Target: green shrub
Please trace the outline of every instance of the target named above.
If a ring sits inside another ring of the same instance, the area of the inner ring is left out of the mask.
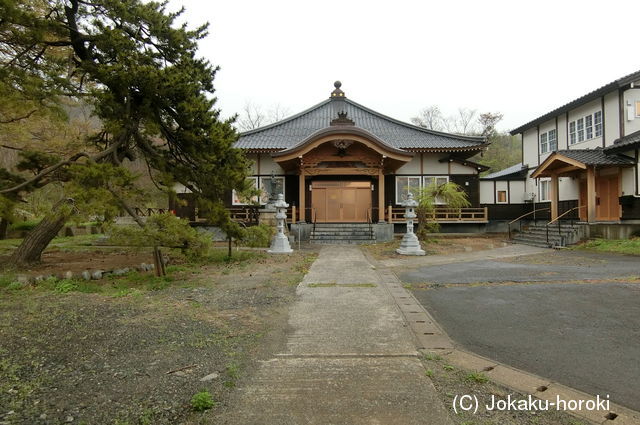
[[[40,220],[27,220],[29,221],[24,221],[13,223],[10,226],[10,230],[15,231],[30,231],[34,228],[39,224]]]
[[[69,293],[69,292],[77,290],[78,286],[77,282],[73,280],[69,279],[61,279],[63,280],[59,280],[55,283],[54,290],[55,292],[60,293]]]
[[[260,224],[260,225],[249,227],[245,230],[244,238],[242,239],[243,245],[250,247],[270,247],[271,240],[275,233],[275,229],[271,226],[264,224]]]
[[[212,395],[208,391],[204,390],[198,393],[193,396],[191,400],[191,404],[192,408],[196,411],[202,411],[213,408],[215,404],[213,400]]]
[[[183,220],[171,214],[161,214],[152,216],[147,219],[144,229],[137,226],[122,226],[114,225],[109,228],[107,232],[109,235],[111,243],[115,244],[139,246],[147,246],[180,247],[185,256],[192,259],[198,259],[206,257],[212,244],[211,238],[205,233],[199,232],[190,226],[187,220]]]
[[[15,281],[10,283],[6,286],[6,289],[11,290],[19,290],[23,288],[25,286],[20,282]]]

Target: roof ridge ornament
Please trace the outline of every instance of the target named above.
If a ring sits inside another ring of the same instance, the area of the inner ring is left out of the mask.
[[[335,88],[331,93],[330,98],[345,98],[346,96],[344,92],[340,88],[342,84],[339,80],[338,80],[334,82],[334,86]]]

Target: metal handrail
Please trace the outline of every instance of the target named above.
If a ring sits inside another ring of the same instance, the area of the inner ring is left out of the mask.
[[[546,240],[548,245],[549,243],[549,226],[554,223],[557,222],[558,228],[558,234],[561,238],[561,242],[563,246],[563,237],[561,233],[561,225],[559,220],[564,216],[573,211],[581,209],[586,207],[586,205],[582,205],[582,206],[575,207],[568,210],[549,222],[545,225],[546,231]],[[572,217],[570,225],[573,227],[573,219]]]
[[[535,213],[539,211],[548,211],[551,209],[549,208],[543,208],[541,209],[534,209],[534,210],[522,215],[508,223],[508,236],[510,240],[511,238],[511,226],[514,222],[518,221],[519,223],[519,230],[521,233],[522,229],[522,224],[521,220],[525,217],[530,216],[528,215],[534,214],[534,225],[536,220],[535,215]]]
[[[367,211],[367,221],[369,229],[369,231],[370,237],[373,233],[372,224],[372,219],[371,217],[372,213],[371,208],[368,208]]]

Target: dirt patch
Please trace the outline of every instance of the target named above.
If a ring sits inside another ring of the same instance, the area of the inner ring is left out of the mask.
[[[144,250],[133,251],[125,250],[93,250],[81,252],[69,252],[59,251],[45,252],[42,257],[42,262],[20,272],[32,276],[37,275],[62,274],[67,271],[75,273],[80,273],[85,270],[112,270],[112,269],[138,266],[142,263],[153,263],[153,255],[151,251],[147,252]]]
[[[426,241],[422,241],[421,244],[427,255],[443,255],[473,251],[487,250],[501,247],[506,239],[506,235],[502,234],[483,234],[478,236],[456,235],[438,235]],[[400,239],[394,241],[372,245],[366,245],[365,247],[369,253],[379,260],[393,258],[405,258],[407,257],[397,254],[395,250],[400,246]]]
[[[190,406],[191,396],[202,390],[210,391],[216,403],[215,410],[229,409],[229,396],[236,384],[250,375],[258,360],[269,357],[283,341],[288,304],[294,299],[296,286],[313,257],[313,252],[297,252],[289,256],[268,256],[261,254],[243,262],[203,266],[196,268],[176,268],[170,285],[159,290],[139,290],[122,297],[72,292],[61,294],[36,287],[18,290],[0,289],[0,394],[0,422],[10,424],[58,424],[62,423],[105,424],[150,424],[211,423],[213,412],[195,413]]]

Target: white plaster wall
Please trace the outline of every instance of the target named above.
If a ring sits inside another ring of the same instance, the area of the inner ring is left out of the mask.
[[[568,177],[560,177],[559,180],[559,201],[570,200],[579,200],[579,180]]]
[[[523,140],[523,144],[524,164],[528,164],[530,167],[539,165],[538,162],[538,141],[537,130],[535,127],[524,132],[522,136]]]
[[[598,98],[586,104],[574,109],[569,112],[569,122],[573,121],[580,118],[593,113],[602,109],[601,106],[601,100],[602,99]],[[591,149],[597,147],[602,147],[602,137],[599,137],[591,139],[571,145],[569,145],[569,149]]]
[[[613,141],[620,137],[619,105],[618,92],[614,91],[605,95],[605,107],[604,114],[605,120],[604,124],[605,136],[605,145],[607,146],[613,144]]]
[[[636,101],[640,101],[640,89],[634,88],[635,89],[630,89],[624,92],[623,102],[625,115],[624,117],[624,129],[625,135],[633,133],[640,130],[640,117],[635,117],[635,105]]]
[[[622,170],[622,196],[629,195],[635,195],[635,170],[632,166],[631,168],[626,168]]]
[[[272,173],[279,174],[284,174],[284,170],[278,165],[268,153],[260,154],[260,175],[268,175]]]
[[[561,150],[567,149],[568,144],[567,133],[567,126],[568,124],[566,118],[566,114],[562,114],[558,116],[557,132],[558,142],[558,149]]]
[[[175,183],[173,187],[173,190],[177,193],[192,193],[192,191],[183,185],[179,183]]]
[[[476,174],[477,171],[475,167],[470,166],[466,166],[455,162],[451,162],[451,174]]]
[[[424,174],[448,175],[448,166],[447,162],[439,162],[439,160],[445,156],[440,154],[424,153],[423,156],[423,164]]]
[[[493,188],[494,182],[487,180],[480,180],[480,204],[494,204],[494,199]]]
[[[250,162],[251,160],[251,174],[255,175],[258,171],[257,170],[257,154],[247,153],[249,154],[245,154],[245,155]]]
[[[412,160],[400,167],[395,173],[398,174],[416,174],[416,175],[420,174],[420,155],[418,152],[412,159]]]
[[[524,203],[525,199],[528,199],[528,197],[525,197],[525,182],[521,180],[517,181],[510,181],[510,203],[515,204]]]

